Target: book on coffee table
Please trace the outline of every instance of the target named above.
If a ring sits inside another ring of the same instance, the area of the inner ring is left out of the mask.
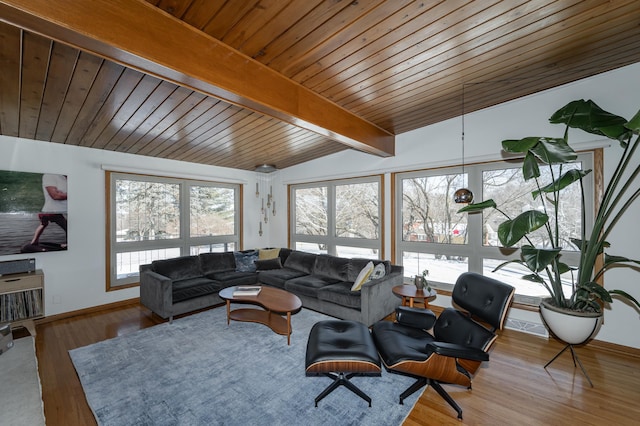
[[[259,294],[262,287],[258,286],[237,286],[235,292],[234,290],[233,295],[234,297],[239,296],[255,296]]]

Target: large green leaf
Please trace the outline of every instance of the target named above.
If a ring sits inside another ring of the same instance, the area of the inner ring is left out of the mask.
[[[457,213],[472,212],[473,212],[481,211],[487,208],[496,208],[497,206],[494,200],[490,199],[482,202],[470,204],[458,210]]]
[[[507,220],[499,225],[498,230],[498,236],[499,240],[504,247],[511,247],[519,241],[526,235],[538,229],[543,226],[548,222],[549,218],[547,214],[535,210],[531,210],[522,213],[512,220]]]
[[[628,122],[621,117],[603,110],[591,100],[577,100],[571,102],[554,113],[550,119],[550,123],[562,123],[572,128],[577,128],[590,133],[622,141],[628,140],[631,135],[631,131],[624,125]]]
[[[608,267],[614,264],[621,263],[634,263],[638,265],[640,265],[640,261],[624,257],[623,256],[609,255],[605,253],[605,259],[604,263],[605,267]]]
[[[554,164],[565,163],[573,161],[578,157],[575,151],[570,147],[565,139],[561,138],[533,137],[529,137],[518,140],[504,140],[502,143],[503,150],[512,153],[531,153],[536,156],[539,160],[547,164]]]
[[[527,137],[517,140],[503,140],[502,143],[503,150],[510,153],[520,153],[525,154],[535,146],[542,137]]]
[[[619,295],[633,302],[637,306],[640,308],[640,302],[631,295],[621,290],[610,290],[609,293]]]
[[[591,281],[583,283],[579,286],[579,290],[584,290],[591,294],[595,294],[597,298],[601,299],[606,302],[611,302],[612,300],[609,292],[604,287],[599,284]]]
[[[542,192],[545,193],[552,193],[561,190],[588,175],[592,170],[585,170],[571,169],[565,173],[560,177],[553,182],[541,188],[532,192],[532,195],[534,199]]]
[[[530,245],[522,246],[522,259],[530,270],[537,273],[543,270],[552,263],[555,258],[559,255],[561,248],[545,249],[536,248]]]
[[[631,130],[636,134],[640,133],[640,110],[639,110],[630,121],[625,124],[625,128],[626,127]]]
[[[540,171],[538,161],[535,156],[532,152],[527,152],[527,153],[523,161],[522,170],[523,176],[526,181],[540,177]]]

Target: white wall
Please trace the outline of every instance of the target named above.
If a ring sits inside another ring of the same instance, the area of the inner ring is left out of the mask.
[[[605,109],[629,119],[640,109],[640,64],[636,64],[470,114],[465,115],[465,159],[467,163],[500,159],[501,141],[510,138],[515,139],[527,136],[549,136],[562,137],[564,126],[548,124],[548,119],[556,110],[575,99],[591,99]],[[357,176],[375,173],[385,173],[387,178],[386,220],[385,227],[386,235],[391,235],[390,217],[389,180],[390,172],[420,169],[461,163],[461,118],[446,121],[396,136],[396,156],[385,159],[354,151],[339,153],[280,171],[279,177],[284,184],[307,182],[321,179]],[[640,312],[620,301],[614,301],[611,309],[605,312],[604,324],[596,339],[640,349],[640,334],[637,330],[640,323]],[[633,208],[619,224],[609,240],[612,245],[611,253],[639,258],[640,229],[636,222],[640,214],[640,202],[636,202]],[[623,289],[640,300],[640,272],[627,269],[608,272],[606,276],[606,287]],[[601,146],[603,139],[575,130],[570,136],[573,148]],[[620,151],[618,145],[605,148],[605,175],[610,177]],[[540,321],[539,316],[528,311],[512,310],[510,317],[527,321]],[[387,259],[391,257],[391,240],[387,237],[385,251]],[[446,305],[449,301],[442,297],[434,303]],[[638,164],[640,153],[636,154],[634,163]]]
[[[105,172],[102,165],[124,171],[130,171],[163,176],[182,176],[190,178],[245,184],[245,208],[255,209],[255,173],[226,168],[214,167],[79,147],[0,136],[0,169],[27,172],[67,174],[69,195],[68,206],[68,251],[1,256],[0,261],[35,257],[37,268],[42,269],[45,275],[45,297],[46,315],[52,315],[139,297],[138,287],[106,292],[105,235]],[[257,245],[257,224],[257,220],[245,223],[246,242]]]
[[[386,235],[391,235],[390,172],[459,164],[461,152],[460,137],[460,122],[458,118],[396,136],[396,157],[382,158],[350,150],[266,175],[232,169],[209,166],[0,136],[0,170],[67,174],[69,181],[69,250],[65,252],[35,254],[37,267],[44,270],[46,291],[46,315],[52,315],[137,297],[139,292],[138,288],[106,292],[105,273],[105,236],[104,173],[102,165],[157,175],[182,176],[244,184],[244,248],[287,245],[287,184],[333,178],[380,173],[386,173]],[[465,116],[466,144],[466,162],[499,159],[500,140],[533,135],[561,136],[562,128],[546,123],[550,114],[568,102],[579,98],[592,99],[605,109],[629,118],[637,112],[640,89],[640,63],[588,79],[514,101]],[[636,331],[640,317],[637,311],[621,302],[614,302],[612,310],[605,312],[605,323],[597,338],[604,341],[640,348],[640,334]],[[637,257],[640,230],[635,222],[640,215],[640,204],[634,207],[609,240],[617,253]],[[255,198],[255,183],[261,179],[271,185],[277,205],[277,213],[263,229],[263,237],[258,236],[260,198]],[[619,270],[607,274],[607,286],[626,290],[640,300],[640,276],[637,272]],[[606,174],[610,174],[617,146],[605,150]],[[539,318],[530,312],[513,310],[512,317],[531,321]],[[587,143],[595,139],[587,135],[572,138]],[[385,251],[388,259],[391,252],[391,241],[387,237]],[[26,257],[22,255],[1,256],[2,261]],[[446,303],[446,298],[439,298],[439,303]]]

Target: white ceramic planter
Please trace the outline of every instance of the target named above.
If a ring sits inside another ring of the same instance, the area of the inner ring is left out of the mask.
[[[592,337],[598,329],[602,321],[602,313],[578,313],[573,311],[560,309],[548,303],[547,300],[543,300],[540,305],[540,313],[545,324],[552,333],[561,340],[569,344],[575,345],[584,343]]]

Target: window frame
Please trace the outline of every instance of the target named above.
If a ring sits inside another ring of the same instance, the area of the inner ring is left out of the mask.
[[[179,249],[180,256],[190,255],[192,247],[207,245],[228,244],[234,244],[235,249],[240,249],[242,229],[242,185],[238,184],[150,175],[122,172],[106,171],[106,209],[107,221],[106,240],[107,244],[106,251],[107,256],[106,269],[106,290],[110,291],[139,286],[139,273],[133,272],[122,278],[118,278],[117,267],[117,254],[140,251],[169,249]],[[117,241],[116,191],[115,190],[117,180],[132,180],[144,182],[175,184],[179,185],[179,210],[180,218],[179,222],[180,236],[176,238],[135,241]],[[190,237],[190,187],[199,186],[233,189],[234,193],[234,233],[227,235]]]
[[[321,244],[327,246],[327,254],[338,256],[337,246],[377,250],[379,260],[384,258],[384,241],[383,237],[384,231],[384,174],[371,176],[319,181],[296,184],[290,184],[288,190],[290,199],[289,208],[289,246],[294,248],[300,243]],[[378,186],[378,239],[342,237],[336,237],[336,187],[345,185],[358,184],[375,182]],[[296,234],[296,190],[317,187],[327,187],[327,235],[314,235]]]
[[[403,228],[402,203],[403,199],[402,186],[403,179],[419,177],[438,176],[461,173],[460,165],[402,172],[392,173],[394,221],[392,225],[392,236],[394,244],[393,257],[395,263],[402,264],[404,251],[431,254],[436,253],[444,255],[467,257],[467,270],[483,274],[483,260],[488,259],[502,261],[520,259],[520,249],[513,249],[483,245],[483,213],[467,214],[467,244],[451,244],[403,241]],[[595,189],[602,184],[598,178],[601,174],[602,163],[596,161],[597,149],[578,153],[577,161],[582,162],[583,169],[592,169],[591,173],[583,180],[585,195],[585,207],[587,211],[584,224],[589,230],[592,225],[595,209]],[[509,159],[465,165],[464,172],[466,176],[464,180],[475,196],[474,202],[483,201],[483,171],[505,168],[521,167],[523,158],[509,158]],[[543,298],[516,293],[514,301],[525,305],[537,306]],[[561,253],[565,261],[571,264],[577,264],[580,252],[563,250]],[[446,283],[428,279],[432,287],[449,292],[453,287],[453,283]],[[412,283],[412,277],[405,275],[405,284]]]

